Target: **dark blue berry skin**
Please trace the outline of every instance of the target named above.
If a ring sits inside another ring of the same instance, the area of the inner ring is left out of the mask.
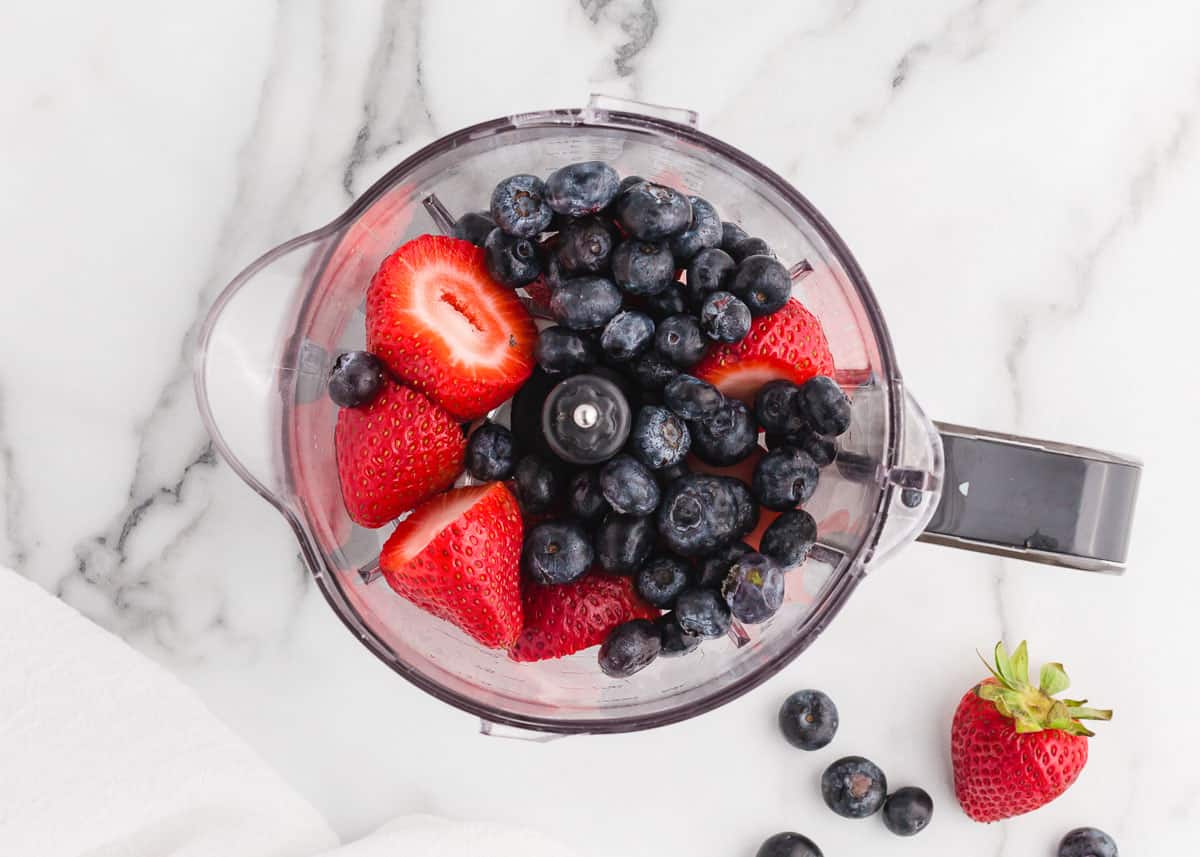
[[[823,853],[817,845],[807,837],[795,832],[782,832],[774,835],[765,840],[755,857],[824,857]]]
[[[608,515],[597,530],[594,541],[594,550],[597,563],[606,571],[613,574],[631,575],[637,572],[647,560],[654,546],[655,530],[653,519],[648,516],[623,515],[615,512]]]
[[[1086,827],[1072,830],[1064,837],[1059,846],[1057,857],[1119,857],[1116,843],[1108,834],[1096,828]]]
[[[716,291],[707,297],[700,308],[699,317],[702,332],[710,339],[719,342],[731,343],[741,341],[749,332],[752,322],[752,314],[748,306],[733,294],[723,291]]]
[[[667,317],[658,324],[655,337],[657,351],[681,368],[687,368],[693,365],[703,357],[708,345],[697,321],[692,315],[680,314]]]
[[[808,751],[818,750],[828,745],[836,735],[839,723],[838,708],[825,693],[810,688],[793,693],[784,701],[778,713],[778,725],[785,739],[794,747]]]
[[[521,238],[536,237],[550,225],[553,213],[545,198],[546,189],[544,184],[536,175],[520,174],[505,179],[499,183],[493,191],[490,203],[490,215],[497,225],[509,235]]]
[[[661,492],[657,481],[647,467],[630,455],[622,454],[614,457],[601,468],[599,478],[603,496],[617,513],[632,515],[648,515],[658,507],[661,497]]]
[[[776,259],[763,255],[755,255],[746,258],[739,263],[729,290],[745,303],[753,316],[761,316],[771,314],[782,308],[790,298],[792,286],[788,270]]]
[[[558,214],[576,218],[599,212],[610,204],[617,195],[620,182],[618,175],[612,167],[602,161],[589,161],[565,166],[551,173],[546,182],[545,198],[551,209]]]
[[[690,224],[692,215],[691,204],[687,197],[672,188],[647,182],[630,186],[618,199],[615,207],[617,216],[624,230],[636,238],[646,241],[658,241],[684,231]]]
[[[730,256],[719,248],[714,247],[701,250],[687,264],[685,290],[687,299],[692,307],[699,308],[707,296],[718,291],[728,291],[736,269],[736,264]]]
[[[530,239],[513,237],[497,227],[485,238],[485,265],[492,279],[513,289],[533,281],[542,272],[542,265],[535,242]]]
[[[658,321],[670,316],[688,312],[681,287],[677,284],[671,286],[656,294],[643,297],[640,303],[645,311]]]
[[[777,379],[768,382],[758,389],[754,399],[754,414],[761,428],[769,434],[789,435],[804,430],[807,424],[800,409],[799,400],[800,387],[787,380]]]
[[[666,384],[679,374],[679,369],[668,359],[656,351],[652,350],[644,354],[633,363],[633,372],[640,386],[647,391],[662,391]]]
[[[637,175],[629,175],[619,181],[617,195],[618,197],[634,186],[640,184],[645,183],[646,179]]]
[[[664,491],[656,518],[658,531],[664,542],[672,551],[683,556],[694,557],[705,556],[736,540],[740,536],[739,527],[743,522],[737,496],[728,478],[692,473],[671,482]]]
[[[793,509],[810,498],[817,487],[819,476],[819,469],[809,455],[793,447],[783,447],[766,454],[756,465],[751,486],[754,497],[765,507],[778,511]]]
[[[737,224],[732,222],[724,221],[722,224],[722,238],[719,247],[726,252],[732,254],[732,248],[741,241],[749,237],[748,233]]]
[[[906,837],[915,835],[928,826],[933,814],[933,801],[929,794],[922,789],[914,787],[905,787],[898,790],[887,798],[883,808],[883,818],[885,825],[893,834]],[[1067,857],[1116,857],[1115,844],[1111,852],[1098,851],[1094,848],[1081,850]]]
[[[713,639],[721,637],[728,631],[732,618],[728,606],[718,592],[712,589],[694,588],[688,587],[677,596],[675,603],[675,616],[681,628],[685,633],[705,639]]]
[[[753,496],[749,487],[739,479],[731,477],[720,477],[727,480],[736,504],[736,536],[740,538],[751,532],[757,527],[760,516],[759,504]]]
[[[828,436],[839,436],[849,429],[851,421],[851,405],[848,398],[834,380],[826,376],[815,376],[801,387],[800,407],[808,423],[816,433]]]
[[[679,374],[666,384],[663,390],[664,404],[681,417],[687,420],[700,420],[715,416],[724,401],[724,396],[712,385],[688,374]]]
[[[600,347],[611,360],[621,363],[629,361],[646,352],[653,344],[655,329],[655,323],[649,315],[635,310],[623,310],[615,315],[605,327],[600,337]]]
[[[829,766],[822,775],[821,785],[822,795],[827,806],[840,816],[853,819],[865,818],[879,811],[885,800],[887,792],[887,782],[884,773],[873,762],[858,756],[849,756],[838,760]]]
[[[597,364],[599,357],[599,350],[591,337],[561,326],[554,326],[543,329],[539,332],[534,354],[535,358],[542,369],[549,373],[562,374],[572,374],[584,371]]]
[[[691,220],[687,228],[670,239],[670,251],[679,266],[684,266],[698,253],[704,249],[718,247],[722,237],[722,228],[720,219],[714,207],[706,200],[697,196],[688,196],[692,211]]]
[[[335,404],[343,408],[359,407],[368,403],[375,398],[384,382],[383,364],[378,358],[366,351],[351,351],[340,354],[335,360],[331,368],[328,384],[329,395]]]
[[[733,564],[743,556],[754,551],[746,542],[736,541],[702,558],[694,567],[691,577],[692,586],[707,588],[720,589],[724,582]]]
[[[587,218],[569,223],[559,232],[555,258],[560,272],[568,276],[584,274],[600,274],[609,266],[616,241],[615,231],[609,223],[598,218]]]
[[[451,232],[452,237],[467,241],[480,247],[484,246],[487,237],[497,225],[488,212],[467,212],[454,223]]]
[[[675,480],[684,476],[691,472],[689,468],[682,462],[674,464],[655,472],[661,487],[665,487]]]
[[[592,566],[594,554],[589,535],[580,522],[559,520],[540,523],[529,529],[525,535],[520,561],[522,572],[532,580],[545,585],[559,585],[569,583],[582,577]]]
[[[537,454],[526,455],[519,461],[515,469],[514,475],[516,494],[521,507],[527,514],[539,514],[552,510],[559,498],[558,474],[548,458]]]
[[[683,631],[679,625],[674,613],[666,613],[659,618],[656,623],[660,631],[662,646],[660,655],[664,657],[678,657],[694,651],[702,641],[701,637],[689,634]]]
[[[688,564],[680,558],[669,554],[661,554],[654,557],[638,572],[635,581],[637,591],[646,602],[661,609],[671,608],[680,592],[688,585]]]
[[[724,466],[736,463],[750,454],[757,445],[758,427],[750,412],[743,403],[735,399],[726,399],[715,415],[704,420],[695,421],[689,426],[692,434],[692,451],[703,461],[714,466]]]
[[[921,503],[923,499],[923,492],[917,489],[909,488],[904,488],[901,492],[901,503],[908,508],[917,508]]]
[[[657,658],[661,650],[661,634],[656,624],[646,619],[636,619],[621,624],[614,628],[600,648],[598,656],[600,668],[607,676],[615,678],[628,678],[647,666]]]
[[[675,263],[665,242],[656,242],[630,239],[620,243],[612,253],[612,271],[614,280],[621,289],[630,295],[643,296],[657,294],[671,286],[675,277]]]
[[[772,617],[782,605],[784,599],[785,577],[783,570],[774,560],[760,553],[750,553],[739,558],[731,567],[722,586],[721,592],[729,606],[733,617],[748,624],[758,624]]]
[[[597,276],[583,276],[564,280],[552,294],[549,303],[550,313],[558,323],[575,330],[593,330],[603,328],[621,308],[621,294],[611,280]]]
[[[767,527],[761,539],[760,548],[761,552],[777,561],[785,570],[796,567],[804,562],[815,543],[817,536],[817,525],[814,518],[805,510],[792,509],[784,512]]]
[[[755,237],[750,237],[741,240],[726,249],[737,263],[741,263],[745,259],[754,255],[765,255],[775,259],[775,253],[763,239]]]
[[[600,484],[598,470],[583,470],[572,477],[568,487],[568,503],[571,514],[588,525],[598,524],[612,508],[604,497]]]
[[[826,467],[836,459],[838,451],[837,441],[811,431],[806,431],[799,434],[796,445],[803,451],[809,454],[818,467]]]
[[[629,447],[635,457],[652,470],[660,470],[680,463],[690,448],[690,434],[684,421],[667,408],[655,405],[644,405],[637,412],[629,438]]]
[[[466,468],[471,477],[482,482],[505,480],[512,476],[516,463],[515,447],[513,437],[509,429],[496,423],[486,422],[477,428],[471,435],[468,441],[466,453]]]

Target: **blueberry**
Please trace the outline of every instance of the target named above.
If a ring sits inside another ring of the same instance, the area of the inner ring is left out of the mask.
[[[810,456],[819,467],[826,467],[836,459],[838,452],[838,442],[832,438],[826,437],[810,430],[806,430],[795,436],[795,445]]]
[[[724,401],[723,395],[712,385],[688,374],[679,374],[670,380],[663,389],[663,396],[665,405],[685,420],[700,420],[715,416]]]
[[[576,218],[602,211],[614,198],[618,192],[620,181],[617,173],[612,167],[602,161],[589,161],[565,166],[551,173],[545,184],[545,198],[551,209],[558,214]]]
[[[814,518],[805,510],[792,509],[784,512],[767,527],[761,539],[760,548],[763,553],[773,558],[786,570],[799,565],[805,561],[817,538],[817,525]]]
[[[638,239],[650,241],[660,240],[685,230],[690,225],[692,213],[690,202],[687,197],[672,188],[648,182],[630,186],[618,199],[616,205],[616,214],[625,231]]]
[[[1088,827],[1073,829],[1064,837],[1059,846],[1057,857],[1118,857],[1118,850],[1115,841],[1106,833],[1096,828]]]
[[[822,775],[821,785],[822,795],[827,806],[837,814],[846,818],[859,819],[873,815],[881,808],[887,793],[887,784],[885,775],[875,764],[860,756],[849,756],[838,760],[829,766]]]
[[[697,196],[688,196],[692,211],[690,223],[685,230],[671,237],[670,242],[670,251],[680,266],[687,264],[697,253],[708,248],[715,248],[720,244],[722,236],[721,222],[715,208],[706,200]]]
[[[497,225],[509,235],[522,238],[535,237],[549,226],[554,213],[545,199],[546,187],[538,177],[526,174],[518,174],[505,179],[498,184],[492,194],[490,204],[490,215]]]
[[[656,473],[660,486],[664,487],[679,478],[691,472],[685,463],[680,462],[657,471]]]
[[[654,405],[645,405],[640,408],[634,421],[629,440],[630,449],[639,460],[652,470],[659,470],[680,463],[686,455],[690,447],[690,436],[687,426],[681,418],[667,408]]]
[[[708,338],[720,342],[731,343],[740,341],[748,334],[752,323],[752,313],[744,302],[729,292],[717,291],[707,297],[701,307],[699,316],[702,331]]]
[[[660,655],[664,657],[673,657],[685,655],[695,650],[702,641],[701,637],[686,633],[682,630],[674,613],[664,613],[656,622],[660,631],[662,646]]]
[[[378,358],[366,351],[351,351],[340,354],[335,360],[331,368],[328,383],[329,396],[337,406],[344,408],[358,407],[368,403],[375,398],[384,382],[383,364]]]
[[[756,857],[823,857],[823,853],[811,839],[798,833],[792,832],[783,832],[769,837],[758,850]]]
[[[722,224],[722,238],[719,247],[727,253],[731,253],[734,246],[739,242],[749,237],[748,233],[737,224],[732,222],[724,221]]]
[[[843,434],[849,427],[851,422],[851,405],[849,399],[834,380],[826,376],[818,375],[806,382],[801,389],[800,404],[801,409],[810,426],[821,435],[836,436]]]
[[[724,582],[733,564],[743,556],[754,551],[746,542],[736,541],[725,546],[706,556],[698,562],[693,570],[691,581],[692,585],[698,587],[720,589]]]
[[[727,480],[729,489],[734,497],[736,509],[736,533],[739,538],[751,532],[757,527],[760,516],[759,504],[755,499],[749,487],[739,479],[731,477],[720,477]]]
[[[642,296],[660,293],[669,287],[675,280],[675,262],[665,242],[658,242],[630,239],[619,244],[612,255],[612,267],[613,277],[619,287],[628,294]]]
[[[700,307],[707,296],[716,291],[729,291],[728,286],[732,281],[736,266],[731,256],[720,249],[714,247],[702,250],[693,257],[687,266],[685,290],[687,298],[693,307]]]
[[[612,509],[603,495],[597,470],[584,470],[576,474],[571,480],[568,487],[568,503],[571,514],[587,524],[596,524]]]
[[[557,457],[575,464],[594,464],[609,459],[623,447],[628,437],[632,421],[632,410],[620,385],[598,372],[578,374],[559,382],[544,401],[540,430],[547,444]]]
[[[765,454],[755,467],[751,488],[755,498],[765,507],[778,511],[787,511],[808,500],[816,489],[819,477],[819,471],[814,461],[807,454],[793,447],[783,447]]]
[[[801,412],[799,400],[800,387],[787,380],[777,379],[768,382],[758,389],[754,399],[754,414],[761,428],[769,434],[778,434],[789,435],[804,430],[807,424]]]
[[[653,343],[655,328],[654,322],[647,314],[634,310],[623,310],[615,315],[605,327],[600,337],[600,348],[612,361],[623,362],[631,360],[646,352]]]
[[[898,790],[887,798],[883,808],[883,820],[888,830],[899,836],[913,836],[929,825],[933,811],[933,801],[929,794],[922,789],[914,787],[905,787]],[[1070,857],[1116,857],[1115,845],[1111,853],[1085,849]]]
[[[593,338],[561,326],[554,326],[543,329],[539,332],[534,354],[538,363],[547,373],[572,374],[587,370],[596,364],[599,358],[598,350]]]
[[[529,514],[540,514],[551,510],[557,501],[559,494],[558,478],[554,467],[546,457],[538,454],[530,454],[518,461],[514,474],[516,493],[522,509]]]
[[[605,571],[616,574],[632,574],[637,572],[649,557],[655,541],[655,531],[653,519],[647,516],[624,515],[615,512],[608,515],[598,529],[594,541],[595,556],[598,563]]]
[[[749,411],[743,403],[735,399],[726,399],[715,415],[706,419],[695,421],[689,426],[692,434],[692,450],[702,461],[715,466],[724,466],[736,463],[750,454],[757,445],[758,427]]]
[[[673,551],[684,556],[696,557],[710,553],[737,539],[741,521],[738,499],[727,478],[693,473],[671,482],[664,491],[657,515],[657,529],[665,544]]]
[[[660,320],[670,316],[687,312],[687,308],[681,288],[677,285],[673,285],[656,294],[643,297],[641,303],[644,309],[656,320]]]
[[[755,237],[749,237],[741,240],[729,247],[725,248],[738,264],[750,256],[757,255],[764,255],[775,258],[775,253],[763,239]]]
[[[715,590],[702,588],[687,588],[677,595],[675,606],[675,616],[684,633],[707,639],[719,638],[727,632],[731,623],[731,616],[728,605]]]
[[[559,323],[576,330],[590,330],[603,328],[621,308],[621,294],[610,280],[596,276],[583,276],[564,280],[552,294],[549,303],[550,313]]]
[[[786,740],[794,747],[808,751],[815,751],[828,745],[836,735],[839,723],[837,707],[826,694],[818,690],[806,689],[791,694],[783,703],[778,714],[778,725]]]
[[[730,291],[745,302],[753,316],[761,316],[771,314],[782,308],[790,298],[792,286],[788,271],[777,259],[764,255],[753,255],[742,260],[738,266],[731,285]]]
[[[512,476],[516,460],[513,436],[508,428],[491,422],[485,422],[472,433],[468,441],[466,453],[466,468],[471,477],[482,482],[505,480]]]
[[[651,350],[644,354],[633,363],[633,372],[640,386],[644,389],[650,391],[662,391],[666,384],[679,374],[679,370],[672,362],[656,351]]]
[[[655,337],[655,342],[658,352],[680,367],[685,368],[692,366],[704,356],[707,344],[696,319],[690,315],[680,314],[667,317],[658,324]]]
[[[602,273],[608,267],[616,241],[614,229],[609,223],[598,218],[587,218],[567,224],[558,235],[558,243],[554,258],[558,262],[559,271],[568,275],[591,273],[596,274]]]
[[[584,528],[580,523],[572,521],[547,521],[534,526],[526,532],[523,544],[520,561],[522,571],[532,580],[545,585],[557,585],[569,583],[582,577],[591,567],[593,560],[593,547]]]
[[[635,580],[637,591],[646,602],[661,609],[670,609],[678,595],[688,584],[688,565],[683,559],[670,554],[661,554],[652,558],[638,573]]]
[[[659,629],[653,622],[643,619],[636,619],[620,624],[614,628],[600,648],[598,657],[601,670],[607,675],[614,678],[625,678],[633,675],[654,661],[661,651],[661,635]]]
[[[900,496],[902,504],[908,508],[917,508],[921,503],[923,499],[923,492],[917,489],[911,488],[903,488]]]
[[[618,185],[617,196],[618,198],[628,190],[634,186],[640,184],[645,183],[646,179],[637,175],[630,175],[622,179]]]
[[[514,288],[530,283],[541,273],[542,267],[535,242],[529,239],[513,237],[497,227],[485,238],[485,266],[492,279],[503,285]]]
[[[451,232],[452,237],[469,242],[480,247],[484,246],[487,237],[497,225],[488,212],[466,212],[453,225]]]
[[[749,624],[761,623],[772,617],[783,604],[785,589],[785,577],[782,568],[772,559],[760,553],[750,553],[739,558],[731,567],[722,586],[721,591],[734,618]]]
[[[618,513],[634,515],[648,515],[656,509],[661,498],[660,488],[652,473],[638,460],[627,454],[622,454],[614,457],[601,468],[599,476],[603,496]]]

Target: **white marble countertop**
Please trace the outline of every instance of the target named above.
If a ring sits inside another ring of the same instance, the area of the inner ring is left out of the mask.
[[[0,231],[5,266],[0,331],[0,558],[175,671],[350,838],[396,814],[416,811],[529,822],[600,855],[751,855],[762,837],[782,829],[806,830],[832,855],[1048,855],[1066,828],[1089,823],[1109,829],[1131,855],[1182,854],[1200,832],[1200,751],[1192,721],[1200,703],[1191,652],[1200,583],[1190,552],[1197,519],[1181,445],[1200,435],[1200,399],[1191,375],[1198,303],[1194,272],[1200,183],[1200,5],[1166,0],[926,0],[920,3],[850,0],[740,4],[647,0],[518,3],[206,3],[202,6],[8,3],[0,46]],[[531,744],[478,737],[475,721],[420,694],[365,652],[331,614],[308,578],[285,523],[213,456],[193,403],[189,362],[195,326],[214,294],[248,261],[283,239],[329,220],[397,160],[438,136],[475,121],[522,110],[582,104],[591,90],[697,109],[704,129],[743,148],[793,181],[837,226],[867,272],[886,311],[908,383],[933,417],[1130,452],[1147,462],[1128,575],[1086,575],[917,544],[875,573],[818,643],[778,678],[712,715],[651,733]],[[1077,687],[1118,712],[1093,743],[1090,767],[1069,794],[1035,815],[987,827],[969,822],[956,807],[949,782],[946,729],[957,698],[981,673],[973,649],[1029,637],[1034,656],[1065,660]],[[925,785],[939,806],[932,828],[913,841],[894,839],[877,823],[844,823],[821,807],[814,780],[835,749],[811,757],[791,751],[774,734],[773,711],[788,691],[818,685],[836,697],[843,715],[837,750],[875,757],[896,782]]]

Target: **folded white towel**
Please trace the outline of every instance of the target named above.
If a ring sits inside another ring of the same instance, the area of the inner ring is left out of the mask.
[[[0,568],[0,854],[15,857],[181,857],[446,857],[486,853],[494,857],[569,857],[569,851],[535,833],[490,825],[454,823],[426,816],[397,820],[357,843],[342,846],[322,817],[206,709],[195,694],[162,669],[30,582]]]

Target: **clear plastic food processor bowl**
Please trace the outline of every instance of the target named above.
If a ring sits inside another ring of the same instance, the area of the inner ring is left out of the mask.
[[[931,423],[905,390],[886,325],[864,275],[834,230],[798,191],[751,157],[697,130],[695,113],[593,98],[588,108],[531,113],[486,122],[441,138],[395,167],[336,220],[267,252],[235,278],[214,303],[201,334],[195,368],[199,408],[221,456],[290,523],[320,591],[341,620],[379,658],[418,687],[481,718],[488,733],[543,734],[616,732],[649,728],[698,715],[735,698],[779,671],[815,640],[871,568],[914,537],[1091,570],[1119,570],[1123,562],[1140,466],[1110,454]],[[820,543],[805,566],[789,575],[786,606],[769,621],[707,644],[688,657],[662,660],[628,680],[607,679],[597,667],[594,649],[560,660],[517,664],[396,596],[378,574],[377,557],[390,528],[367,530],[352,524],[342,507],[333,444],[336,409],[324,392],[329,367],[337,353],[364,345],[363,304],[370,277],[389,252],[416,235],[445,228],[444,217],[483,207],[496,180],[521,171],[544,175],[567,162],[607,160],[623,175],[639,174],[712,200],[723,217],[768,240],[794,275],[794,295],[821,320],[833,353],[839,381],[853,399],[853,425],[807,507],[819,523]]]

